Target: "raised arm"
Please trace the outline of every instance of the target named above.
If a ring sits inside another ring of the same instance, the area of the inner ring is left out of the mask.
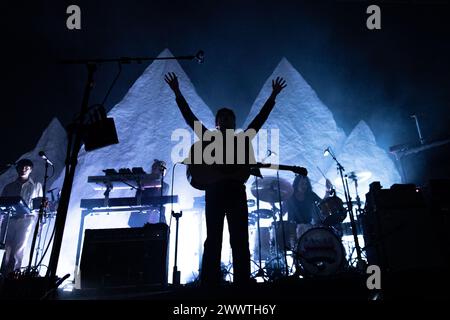
[[[274,80],[272,80],[272,92],[267,100],[258,114],[249,125],[247,129],[252,129],[258,132],[261,128],[267,119],[275,104],[275,99],[278,94],[287,86],[286,82],[282,77],[278,77]]]
[[[195,133],[194,124],[196,121],[201,124],[202,132],[202,136],[207,129],[198,119],[194,114],[188,104],[181,92],[179,87],[179,83],[176,74],[172,72],[173,73],[167,73],[164,78],[166,82],[175,94],[177,104],[181,112],[183,117],[188,125],[189,125]],[[199,137],[200,139],[203,137]]]
[[[326,188],[325,192],[324,199],[334,195],[335,194],[335,190],[333,185],[329,179],[326,179]]]

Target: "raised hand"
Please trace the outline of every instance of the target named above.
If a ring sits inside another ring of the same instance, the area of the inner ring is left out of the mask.
[[[178,79],[176,75],[176,74],[172,72],[173,73],[167,73],[164,78],[165,81],[175,93],[180,92]]]
[[[287,86],[286,82],[283,78],[279,77],[278,77],[274,80],[272,80],[272,90],[273,88],[272,94],[277,95]]]

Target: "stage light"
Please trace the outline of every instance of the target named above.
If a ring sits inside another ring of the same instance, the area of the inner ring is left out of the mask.
[[[115,124],[113,118],[108,118],[105,110],[103,106],[99,105],[96,109],[93,109],[89,115],[90,121],[89,123],[85,124],[83,141],[84,141],[86,151],[90,151],[111,145],[119,143]]]

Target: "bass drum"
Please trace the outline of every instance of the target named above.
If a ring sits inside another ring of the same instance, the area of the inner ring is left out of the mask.
[[[324,277],[333,275],[342,270],[346,263],[345,254],[345,250],[339,238],[329,228],[317,227],[306,231],[300,238],[296,250],[296,267],[299,273],[308,277]]]

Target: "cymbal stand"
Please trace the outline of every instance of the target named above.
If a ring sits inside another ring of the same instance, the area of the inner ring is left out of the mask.
[[[355,219],[353,214],[353,210],[351,198],[348,185],[347,175],[345,175],[345,179],[343,173],[345,170],[344,168],[336,158],[330,147],[329,147],[328,151],[331,156],[336,163],[339,174],[342,182],[345,198],[347,205],[347,211],[348,211],[351,223],[352,234],[354,239],[357,256],[357,268],[361,270],[365,267],[366,263],[362,260],[361,249],[358,238],[356,227]]]
[[[259,197],[258,182],[258,178],[259,177],[255,176],[256,195],[257,215],[257,224],[258,244],[258,254],[259,254],[258,258],[259,262],[258,266],[259,268],[257,273],[254,277],[262,277],[264,280],[266,275],[263,268],[262,267],[261,244],[261,240],[260,219],[260,204]]]
[[[361,222],[361,215],[365,214],[364,213],[364,209],[361,206],[361,201],[359,196],[358,187],[358,180],[356,176],[350,176],[349,178],[354,182],[356,198],[357,210],[356,208],[357,216],[356,214],[357,220],[357,224],[356,226],[361,230],[358,231],[362,232],[363,230],[362,231],[363,226]],[[363,247],[361,250],[365,250]]]
[[[352,176],[352,175],[348,177],[354,182],[356,198],[357,210],[357,218],[359,218],[359,216],[362,212],[363,211],[361,207],[361,202],[358,191],[358,180],[356,176]]]
[[[280,221],[282,230],[283,240],[283,247],[282,245],[283,250],[285,267],[285,274],[287,277],[289,273],[288,268],[287,258],[287,254],[286,245],[287,247],[286,240],[286,236],[284,223],[283,218],[282,201],[280,183],[279,172],[277,169],[277,182],[278,194],[280,206]],[[275,231],[275,239],[276,237],[276,229]],[[275,230],[276,228],[276,223],[275,225]]]
[[[273,245],[275,249],[275,258],[270,260],[274,261],[273,260],[275,259],[276,261],[278,270],[280,269],[279,256],[278,246],[277,233],[276,234],[277,229],[276,224],[277,226],[277,218],[276,216],[278,209],[275,205],[275,203],[270,204],[272,205],[273,229],[272,228],[273,236]]]

